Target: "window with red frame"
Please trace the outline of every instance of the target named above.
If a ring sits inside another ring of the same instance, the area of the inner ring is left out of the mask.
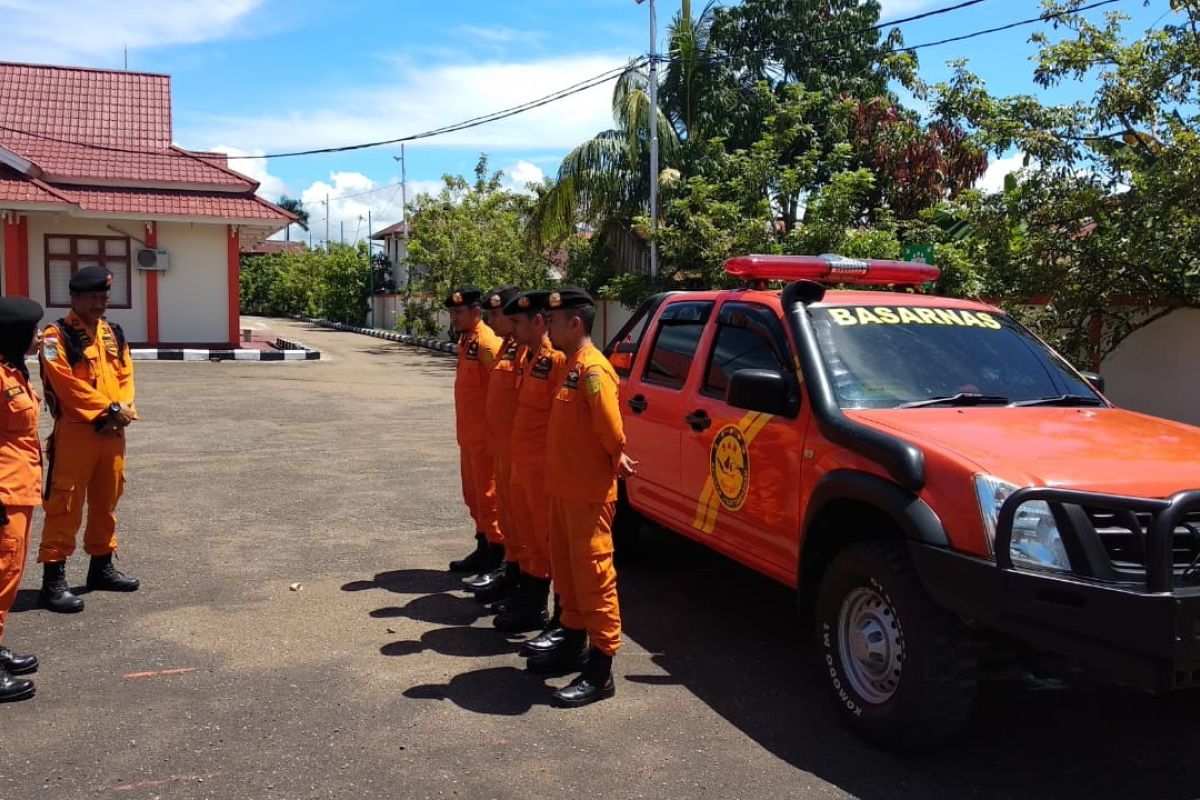
[[[110,292],[109,308],[126,309],[131,308],[131,253],[130,240],[126,237],[106,236],[49,235],[45,236],[46,307],[68,307],[70,303],[69,282],[76,272],[88,266],[104,266],[113,273],[113,282]]]

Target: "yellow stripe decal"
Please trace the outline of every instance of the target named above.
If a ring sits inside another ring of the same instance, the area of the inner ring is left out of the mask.
[[[707,535],[713,533],[721,503],[714,486],[711,470],[698,501],[692,526]],[[758,412],[748,412],[736,425],[742,432],[747,448],[771,419],[771,415]]]

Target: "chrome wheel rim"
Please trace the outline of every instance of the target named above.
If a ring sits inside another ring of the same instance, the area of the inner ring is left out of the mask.
[[[849,684],[864,701],[874,704],[882,704],[891,699],[899,686],[904,655],[904,644],[900,625],[894,610],[882,595],[870,588],[860,587],[850,592],[842,602],[838,622],[839,656],[843,672]]]

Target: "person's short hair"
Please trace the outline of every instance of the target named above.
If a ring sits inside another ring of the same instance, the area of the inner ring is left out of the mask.
[[[578,318],[583,326],[587,335],[591,336],[596,315],[596,308],[593,304],[566,309],[570,315]]]

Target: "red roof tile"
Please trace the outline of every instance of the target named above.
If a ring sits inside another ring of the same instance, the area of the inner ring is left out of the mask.
[[[38,135],[102,145],[153,150],[170,148],[172,142],[171,95],[170,78],[165,75],[0,62],[0,125]]]
[[[100,214],[125,214],[155,218],[188,217],[270,222],[281,223],[292,219],[291,215],[256,196],[223,192],[197,192],[166,190],[124,189],[72,186],[58,186],[56,190],[73,201],[85,212]]]
[[[19,154],[42,169],[49,180],[69,181],[82,179],[104,181],[201,184],[227,186],[253,190],[257,186],[252,180],[224,168],[221,158],[211,162],[180,150],[164,150],[151,153],[128,153],[99,150],[83,146],[12,136],[0,129],[0,145]]]
[[[56,195],[51,189],[40,182],[31,180],[6,167],[0,166],[0,203],[19,204],[31,204],[64,205],[67,201]]]
[[[165,75],[6,63],[0,62],[0,145],[35,163],[49,181],[111,181],[120,183],[203,184],[256,190],[256,182],[229,169],[224,155],[208,159],[172,146],[170,79]]]
[[[402,238],[407,238],[408,230],[408,221],[401,221],[374,233],[371,238],[377,240],[383,239],[393,235],[398,235]]]

